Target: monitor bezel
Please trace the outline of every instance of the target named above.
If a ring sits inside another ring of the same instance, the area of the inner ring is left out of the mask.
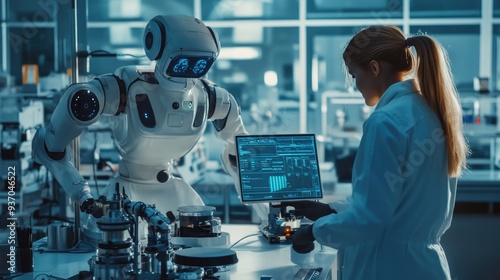
[[[245,204],[266,203],[277,203],[291,201],[298,201],[305,200],[314,201],[321,200],[324,196],[323,183],[322,185],[320,164],[318,159],[317,142],[316,135],[312,133],[288,133],[286,134],[253,134],[237,135],[235,136],[236,156],[236,161],[238,173],[239,191],[240,193],[239,198],[241,202]],[[261,138],[265,138],[278,137],[292,137],[296,136],[313,137],[314,143],[315,155],[317,164],[318,178],[320,189],[321,194],[317,197],[303,198],[305,197],[284,199],[280,198],[276,199],[250,200],[244,200],[242,181],[241,179],[240,158],[238,140],[241,138],[257,137]]]

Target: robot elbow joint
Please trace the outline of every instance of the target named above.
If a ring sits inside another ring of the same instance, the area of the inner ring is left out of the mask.
[[[74,93],[70,101],[70,109],[71,113],[75,119],[82,122],[86,122],[90,121],[94,119],[98,116],[99,112],[99,101],[95,93],[88,89],[81,89]]]

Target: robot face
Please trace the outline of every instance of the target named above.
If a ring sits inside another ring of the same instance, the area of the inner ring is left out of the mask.
[[[204,57],[200,56],[199,57],[193,56],[186,56],[180,55],[171,60],[167,68],[166,72],[167,76],[176,77],[199,78],[205,75],[213,64],[214,60],[213,58],[208,56]]]
[[[144,35],[144,45],[146,54],[150,60],[156,60],[157,72],[167,79],[171,77],[180,78],[200,78],[206,74],[216,59],[220,49],[220,44],[217,35],[211,28],[206,26],[199,20],[192,17],[180,15],[168,15],[164,16],[156,16],[150,21],[146,27]]]

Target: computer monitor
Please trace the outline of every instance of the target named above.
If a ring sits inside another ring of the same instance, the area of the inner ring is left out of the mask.
[[[241,199],[243,203],[272,202],[277,202],[297,200],[315,200],[323,197],[317,153],[315,134],[278,134],[276,135],[242,135],[236,136],[237,160],[240,181]]]

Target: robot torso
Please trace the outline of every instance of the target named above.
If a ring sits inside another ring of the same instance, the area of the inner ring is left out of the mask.
[[[125,110],[122,114],[114,117],[117,121],[112,121],[112,129],[115,143],[123,160],[136,164],[145,165],[162,165],[187,154],[196,144],[204,133],[207,124],[208,104],[208,98],[204,86],[198,80],[193,88],[185,91],[169,91],[156,82],[152,73],[146,73],[127,85],[127,102]]]

